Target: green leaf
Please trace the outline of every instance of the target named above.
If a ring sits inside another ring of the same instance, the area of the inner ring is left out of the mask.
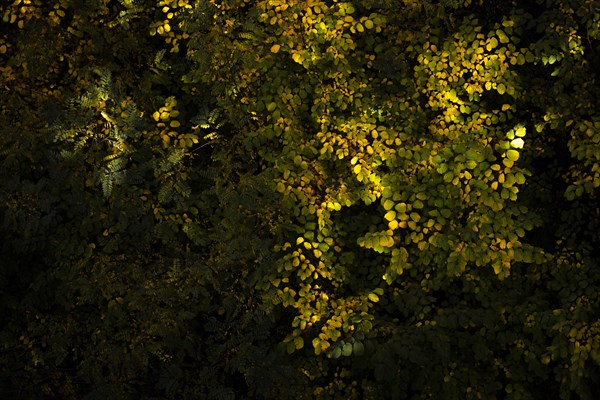
[[[503,83],[499,83],[496,88],[497,92],[502,95],[503,94],[506,92],[506,87]]]
[[[390,210],[394,207],[395,203],[391,200],[390,199],[386,199],[383,204],[384,209],[386,210]]]
[[[296,336],[293,342],[296,350],[302,349],[304,346],[304,342],[302,337],[298,336]]]
[[[353,345],[350,343],[345,343],[343,346],[341,354],[346,357],[350,356],[352,353],[353,349]]]
[[[355,341],[353,345],[353,353],[358,356],[363,355],[364,353],[364,347],[363,343],[359,341]]]
[[[332,358],[337,359],[342,355],[342,351],[341,347],[337,347],[333,349],[331,355]]]

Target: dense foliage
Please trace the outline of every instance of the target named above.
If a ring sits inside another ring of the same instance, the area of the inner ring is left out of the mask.
[[[27,399],[472,399],[592,399],[600,390],[600,111],[600,1],[594,0],[352,0],[16,0],[0,4],[0,327],[0,397]]]

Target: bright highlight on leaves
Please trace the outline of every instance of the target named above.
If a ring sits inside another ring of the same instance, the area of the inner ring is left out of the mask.
[[[511,141],[511,145],[512,147],[520,149],[523,148],[524,144],[524,140],[521,138],[516,138]]]

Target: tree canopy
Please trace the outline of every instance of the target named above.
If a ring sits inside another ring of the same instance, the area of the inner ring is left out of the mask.
[[[40,399],[593,399],[600,390],[600,99],[600,1],[594,0],[351,0],[17,0],[0,4],[0,350],[0,395],[7,398]]]

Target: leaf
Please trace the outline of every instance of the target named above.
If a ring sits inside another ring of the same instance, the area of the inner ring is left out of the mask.
[[[390,199],[386,199],[383,204],[384,209],[386,210],[390,210],[394,207],[395,203],[391,200]]]
[[[503,30],[499,29],[495,31],[497,35],[500,40],[500,42],[504,44],[509,43],[510,40]]]
[[[341,347],[336,347],[336,348],[332,350],[331,357],[335,359],[337,359],[342,355],[342,351]]]
[[[298,336],[296,336],[293,342],[296,350],[302,349],[304,346],[304,341],[302,337]]]
[[[511,161],[517,161],[519,158],[519,152],[511,149],[512,150],[508,150],[506,153],[507,158]]]
[[[353,348],[352,344],[350,343],[345,343],[343,346],[341,354],[346,357],[350,356],[352,354]]]
[[[524,144],[524,140],[520,138],[517,138],[511,141],[511,145],[512,147],[520,149],[523,148]]]
[[[276,54],[277,53],[279,52],[281,46],[278,44],[276,44],[272,46],[270,50],[271,52]]]
[[[415,222],[419,222],[421,218],[421,217],[418,213],[414,212],[411,212],[410,214],[410,218]]]
[[[497,85],[496,89],[498,92],[498,93],[502,95],[503,94],[506,92],[506,86],[502,83],[501,83]]]
[[[384,217],[387,221],[391,221],[395,219],[396,215],[396,212],[392,210],[389,210],[384,216]]]
[[[486,46],[486,50],[490,51],[498,46],[498,41],[495,37],[491,37],[487,45]]]
[[[353,353],[358,356],[363,355],[364,353],[364,347],[363,343],[359,341],[355,341],[353,345]]]
[[[379,298],[377,294],[373,293],[369,293],[367,296],[370,301],[374,302],[374,303],[379,301]]]

